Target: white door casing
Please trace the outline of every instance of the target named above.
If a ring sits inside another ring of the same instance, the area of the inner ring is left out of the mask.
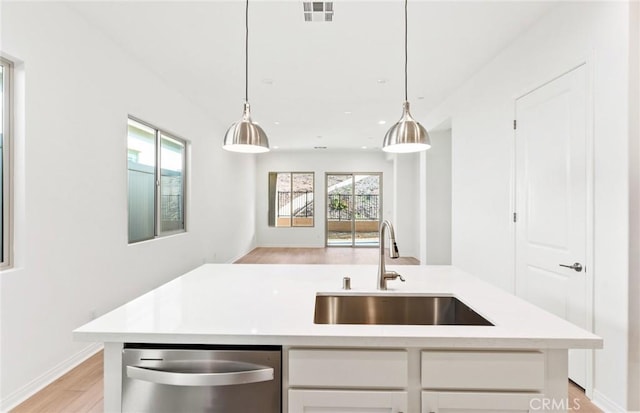
[[[516,293],[525,299],[591,332],[591,270],[588,266],[588,221],[591,210],[587,204],[589,186],[587,135],[588,130],[586,65],[582,65],[516,99],[515,155],[516,255]],[[571,350],[569,356],[569,377],[587,389],[587,350]],[[578,263],[582,266],[581,270],[560,266]]]

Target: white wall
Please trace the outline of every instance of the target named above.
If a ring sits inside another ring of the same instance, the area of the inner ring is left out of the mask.
[[[446,265],[451,264],[451,247],[452,185],[451,176],[452,170],[451,139],[452,131],[448,130],[430,132],[432,147],[426,153],[425,163],[426,219],[426,237],[425,264],[440,265]]]
[[[627,405],[628,273],[629,167],[628,154],[629,4],[624,2],[582,2],[558,5],[483,68],[430,114],[425,126],[432,128],[451,117],[453,130],[453,264],[469,271],[509,291],[514,291],[514,227],[511,219],[513,194],[512,172],[514,99],[523,94],[586,61],[591,83],[595,161],[595,206],[594,331],[605,339],[604,349],[595,352],[595,401],[611,410],[620,410]]]
[[[629,382],[628,405],[630,409],[640,410],[640,2],[635,2],[631,4],[630,25],[630,54],[629,71],[630,75],[629,100],[629,178],[629,286],[629,344],[628,348],[629,364]]]
[[[7,409],[86,354],[88,343],[72,342],[71,331],[89,320],[92,314],[99,315],[207,261],[230,261],[251,249],[254,231],[255,159],[222,152],[220,144],[228,120],[216,120],[214,114],[204,113],[122,52],[61,3],[3,2],[1,27],[2,53],[23,62],[17,65],[16,134],[15,268],[1,273],[0,344],[0,410]],[[188,191],[188,233],[127,246],[127,220],[126,125],[128,113],[189,139],[191,164]]]
[[[392,224],[394,224],[397,243],[401,256],[410,256],[420,259],[420,242],[419,238],[421,221],[419,203],[420,186],[419,171],[419,154],[410,153],[408,154],[395,154],[389,156],[393,161],[393,169],[394,183]]]
[[[281,152],[275,151],[262,155],[258,159],[256,169],[256,225],[257,245],[264,247],[325,247],[325,200],[326,196],[325,185],[325,174],[333,172],[383,172],[383,217],[391,219],[393,215],[393,165],[383,152],[371,151],[343,152],[331,151]],[[276,228],[268,226],[268,172],[315,172],[315,227]],[[400,233],[396,233],[397,237],[402,237]],[[397,243],[401,246],[399,238]]]

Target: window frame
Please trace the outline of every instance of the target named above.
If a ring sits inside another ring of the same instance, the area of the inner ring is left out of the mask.
[[[293,187],[294,175],[303,175],[307,174],[312,176],[312,187],[313,207],[312,209],[313,213],[312,218],[313,220],[312,225],[294,225],[293,207],[290,203],[290,226],[278,226],[277,223],[278,218],[277,215],[274,216],[273,225],[270,217],[272,213],[276,213],[277,200],[278,198],[277,183],[275,189],[273,198],[268,193],[268,205],[267,212],[269,215],[267,221],[267,225],[271,228],[314,228],[316,225],[316,205],[315,201],[316,195],[316,186],[315,171],[270,171],[268,174],[268,185],[267,190],[270,194],[271,190],[270,185],[271,185],[270,176],[274,173],[277,182],[277,176],[281,174],[290,174],[290,180],[289,193],[294,194]],[[293,195],[291,195],[291,199],[293,199]]]
[[[14,95],[13,97],[14,83],[13,79],[14,73],[14,63],[5,58],[0,55],[0,63],[3,68],[2,74],[3,78],[3,110],[1,115],[3,119],[2,126],[2,226],[2,257],[0,257],[0,270],[11,268],[13,264],[13,221],[12,217],[13,203],[12,147],[13,131]]]
[[[134,241],[129,240],[129,219],[127,219],[127,237],[128,245],[132,245],[186,232],[188,231],[187,210],[188,178],[188,172],[189,162],[188,149],[191,142],[175,134],[129,114],[127,120],[127,126],[130,120],[154,130],[155,160],[154,173],[155,173],[154,196],[154,233],[152,237]],[[184,149],[182,156],[182,197],[181,204],[183,228],[174,230],[162,231],[162,221],[161,212],[162,204],[160,199],[162,194],[161,188],[162,176],[162,137],[174,140],[183,145]],[[127,173],[129,170],[129,148],[128,141],[129,135],[127,131],[127,152],[126,156],[127,166]],[[127,179],[127,213],[129,217],[129,182]]]

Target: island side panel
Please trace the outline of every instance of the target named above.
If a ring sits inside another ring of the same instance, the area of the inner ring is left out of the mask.
[[[104,413],[121,413],[122,385],[122,365],[123,343],[118,343],[108,342],[104,344]]]
[[[545,411],[551,413],[562,412],[564,413],[571,409],[573,401],[568,399],[568,349],[548,349],[546,352],[546,365],[544,399],[541,406]]]
[[[281,378],[282,382],[281,391],[281,403],[283,413],[289,411],[288,400],[289,378],[289,352],[290,346],[282,346],[282,356],[281,361],[282,365],[281,372]]]

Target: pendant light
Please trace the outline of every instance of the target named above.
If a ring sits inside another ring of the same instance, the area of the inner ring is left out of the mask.
[[[382,150],[386,152],[397,153],[405,153],[423,151],[431,147],[429,135],[424,127],[418,122],[414,120],[410,113],[410,107],[407,96],[407,35],[407,0],[405,0],[404,9],[405,24],[404,41],[405,50],[404,71],[404,85],[405,99],[403,105],[403,113],[401,119],[389,129],[385,136],[383,143]]]
[[[248,0],[246,0],[245,17],[245,99],[243,113],[241,120],[232,124],[227,131],[224,138],[223,149],[234,152],[249,153],[261,153],[269,151],[269,145],[267,136],[262,128],[251,120],[250,109],[250,105],[248,99],[248,4]]]

